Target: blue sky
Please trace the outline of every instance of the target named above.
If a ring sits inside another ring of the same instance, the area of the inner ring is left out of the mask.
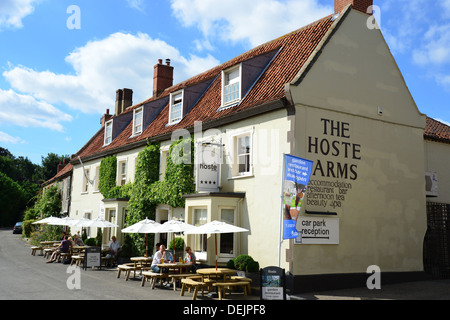
[[[114,112],[115,91],[120,88],[132,88],[134,92],[133,102],[136,103],[152,96],[153,67],[159,59],[170,58],[175,68],[174,83],[179,82],[208,69],[258,45],[306,25],[333,12],[334,0],[178,0],[156,1],[131,0],[0,0],[0,146],[8,149],[16,156],[28,157],[33,163],[41,164],[41,157],[51,152],[62,155],[76,153],[100,127],[100,118],[107,108]],[[379,7],[378,18],[381,29],[420,111],[440,121],[450,123],[450,0],[431,1],[421,0],[375,0],[374,4]]]

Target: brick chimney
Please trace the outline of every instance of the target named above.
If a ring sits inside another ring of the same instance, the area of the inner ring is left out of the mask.
[[[101,126],[103,127],[108,120],[112,118],[113,114],[112,116],[109,112],[109,109],[106,109],[106,113],[102,116],[101,121]]]
[[[338,13],[342,11],[347,5],[351,4],[353,8],[354,9],[362,12],[366,14],[369,14],[367,9],[371,6],[373,5],[373,0],[335,0],[335,13]]]
[[[115,115],[117,116],[123,112],[126,108],[132,105],[132,99],[133,91],[130,89],[125,88],[123,89],[118,89],[116,92],[115,111]]]
[[[173,85],[173,66],[170,66],[170,59],[166,59],[165,66],[162,62],[162,59],[159,59],[157,64],[154,67],[153,90],[153,96],[156,97],[162,93],[165,89]]]
[[[61,163],[61,160],[57,166],[57,173],[59,173],[66,165],[66,159],[64,159]]]

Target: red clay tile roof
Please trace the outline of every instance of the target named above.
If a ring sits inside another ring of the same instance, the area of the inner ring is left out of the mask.
[[[167,104],[153,121],[144,131],[141,135],[131,138],[132,132],[132,122],[107,146],[103,146],[104,130],[99,130],[83,148],[77,153],[81,158],[94,156],[95,154],[104,155],[109,151],[113,152],[117,148],[133,143],[170,133],[176,129],[188,128],[193,127],[196,120],[205,123],[225,117],[260,105],[264,103],[284,98],[285,94],[284,85],[292,80],[306,62],[332,25],[331,15],[318,21],[286,35],[257,47],[199,75],[168,88],[157,98],[152,97],[127,109],[124,113],[131,112],[135,108],[153,100],[167,97],[170,93],[206,80],[213,80],[212,84],[188,114],[178,123],[167,127],[169,112],[169,105]],[[238,105],[228,109],[217,111],[221,105],[221,71],[257,56],[278,50],[278,52],[262,75]]]
[[[64,178],[72,173],[73,167],[74,166],[70,163],[68,163],[53,177],[45,182],[44,185],[47,185],[51,183],[60,179]]]
[[[426,125],[424,133],[424,138],[427,139],[435,141],[450,143],[450,126],[447,125],[431,118],[427,117],[426,121]]]

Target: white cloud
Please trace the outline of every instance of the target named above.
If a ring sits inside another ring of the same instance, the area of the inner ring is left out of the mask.
[[[420,65],[423,65],[431,63],[434,64],[443,64],[450,63],[450,24],[446,24],[448,25],[431,26],[425,34],[423,38],[425,43],[420,49],[414,50],[413,54],[413,58],[414,62]]]
[[[226,1],[206,0],[171,0],[173,13],[186,27],[197,27],[203,34],[205,38],[210,39],[219,36],[222,40],[235,42],[240,41],[249,42],[250,46],[255,46],[297,29],[334,12],[333,7],[320,5],[317,0],[304,0],[300,1],[294,0],[281,1],[277,0],[230,0]]]
[[[0,143],[9,144],[13,144],[24,143],[26,142],[19,137],[14,137],[6,133],[0,131]]]
[[[145,5],[144,0],[126,0],[126,1],[130,7],[136,9],[140,11],[144,11],[144,9]]]
[[[103,113],[108,108],[114,108],[115,91],[120,88],[132,88],[134,93],[133,102],[136,103],[152,96],[153,74],[153,68],[159,58],[163,59],[170,58],[174,67],[174,84],[219,64],[217,60],[210,55],[204,58],[196,56],[183,57],[177,49],[163,41],[151,38],[146,34],[140,33],[136,35],[118,32],[102,40],[88,42],[85,46],[76,49],[65,58],[66,62],[72,66],[75,74],[57,74],[50,71],[38,71],[22,66],[15,66],[2,73],[13,89],[32,96],[36,99],[53,104],[63,103],[74,109],[87,113]]]
[[[7,91],[0,89],[0,124],[11,124],[24,127],[42,127],[58,131],[63,131],[63,127],[60,122],[73,120],[71,116],[62,112],[53,106],[46,102],[39,101],[28,95],[19,94],[10,89]]]
[[[23,27],[22,19],[34,11],[34,4],[38,1],[34,0],[0,0],[0,31],[4,27],[8,27],[19,28]]]

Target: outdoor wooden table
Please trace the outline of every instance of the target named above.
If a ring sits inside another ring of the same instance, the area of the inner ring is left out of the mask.
[[[134,267],[135,269],[139,269],[141,276],[142,274],[142,270],[146,264],[151,263],[152,261],[152,256],[146,257],[142,256],[144,257],[131,257],[130,260],[134,263]]]
[[[190,263],[177,262],[173,263],[169,263],[157,264],[158,267],[161,268],[161,273],[163,268],[171,270],[172,269],[179,269],[179,273],[183,273],[183,270],[186,269],[186,270],[190,268],[193,265]]]
[[[152,261],[152,257],[131,257],[130,260],[134,262],[135,267],[138,267],[138,263],[141,268],[145,265],[143,264],[151,263]]]
[[[202,282],[204,282],[204,278],[207,277],[210,279],[212,275],[213,276],[218,277],[223,276],[223,281],[226,281],[228,276],[229,277],[234,274],[236,274],[236,270],[232,269],[224,268],[218,268],[216,271],[216,268],[202,268],[204,269],[199,269],[198,268],[197,273],[202,276]]]
[[[44,246],[53,246],[55,244],[60,244],[61,241],[41,241],[40,244]]]
[[[72,246],[72,253],[82,253],[84,251],[86,247],[84,246]]]

